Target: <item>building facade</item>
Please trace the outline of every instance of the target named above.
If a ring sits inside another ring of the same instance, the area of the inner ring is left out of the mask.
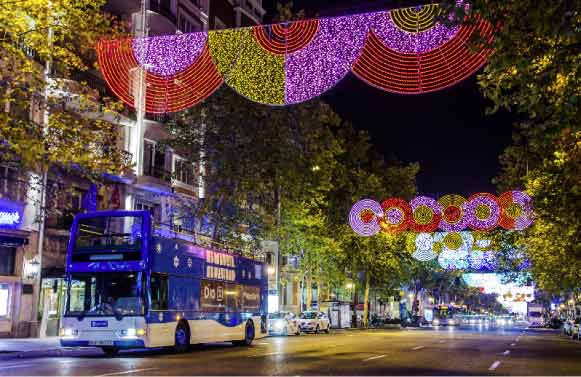
[[[39,249],[39,205],[37,185],[30,183],[37,178],[33,173],[22,172],[17,166],[0,165],[0,337],[52,336],[57,334],[65,297],[65,259],[71,223],[75,214],[87,210],[87,198],[92,195],[97,209],[151,210],[159,227],[168,227],[186,233],[201,231],[205,224],[192,216],[192,210],[204,194],[204,182],[200,179],[201,168],[184,159],[178,151],[160,147],[160,141],[166,139],[168,135],[165,127],[166,117],[146,114],[143,123],[143,140],[135,132],[137,120],[131,111],[114,119],[122,126],[119,140],[128,154],[135,154],[135,145],[140,145],[142,174],[131,172],[121,177],[108,177],[106,183],[96,188],[89,182],[74,176],[49,173],[46,189],[46,205],[50,210],[44,224],[44,241]],[[264,13],[260,0],[147,0],[147,30],[150,36],[192,32],[260,24]],[[144,23],[141,10],[142,2],[138,0],[109,0],[104,9],[128,22],[135,36],[141,31]],[[78,78],[101,94],[112,96],[98,72],[89,72]]]

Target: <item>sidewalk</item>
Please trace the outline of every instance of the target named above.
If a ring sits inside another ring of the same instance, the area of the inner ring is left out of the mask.
[[[65,349],[60,346],[59,337],[50,337],[48,338],[0,338],[0,360],[10,358],[24,358],[31,357],[54,356],[61,355]]]

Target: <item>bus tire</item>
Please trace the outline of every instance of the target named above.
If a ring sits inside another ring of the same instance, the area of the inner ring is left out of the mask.
[[[115,347],[101,347],[101,349],[107,357],[113,357],[118,355],[119,351],[119,349]]]
[[[239,340],[233,341],[233,344],[239,346],[250,346],[255,336],[255,331],[253,323],[250,319],[246,324],[245,329],[245,336],[243,340]]]
[[[190,344],[190,331],[189,327],[185,321],[179,321],[175,331],[175,343],[174,348],[175,352],[180,353],[186,352],[189,348]]]

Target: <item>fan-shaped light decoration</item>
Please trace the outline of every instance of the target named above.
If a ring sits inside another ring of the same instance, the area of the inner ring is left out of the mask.
[[[412,257],[417,260],[423,262],[427,262],[436,259],[437,255],[433,250],[417,250],[412,253]]]
[[[363,199],[356,203],[352,208],[349,215],[349,222],[353,230],[358,234],[365,237],[373,236],[379,232],[380,228],[377,218],[383,216],[383,209],[379,203],[370,199]]]
[[[433,5],[404,9],[379,14],[370,34],[361,56],[354,65],[353,71],[359,78],[380,89],[403,94],[416,94],[435,91],[454,84],[471,75],[483,65],[492,51],[485,46],[480,46],[477,51],[472,51],[469,43],[475,33],[485,40],[490,41],[492,37],[492,26],[483,20],[476,20],[475,25],[463,25],[459,27],[447,27],[423,15],[437,13]]]
[[[412,211],[410,205],[405,200],[398,198],[391,198],[383,201],[381,204],[384,211],[384,215],[380,222],[383,230],[387,232],[400,232],[408,229],[412,220]]]
[[[466,218],[463,207],[466,202],[465,198],[459,195],[452,194],[441,197],[438,201],[442,208],[442,216],[439,227],[442,230],[450,232],[455,232],[463,230],[466,228],[467,224]]]
[[[497,226],[500,215],[500,208],[496,198],[494,195],[486,193],[479,193],[471,196],[465,205],[465,211],[469,227],[474,230],[487,231],[494,229]]]
[[[491,250],[492,244],[492,237],[490,233],[486,232],[479,231],[475,231],[471,233],[474,239],[474,242],[472,246],[472,249],[476,251],[487,251]]]
[[[339,17],[288,22],[272,25],[137,39],[126,39],[100,42],[97,47],[98,59],[104,77],[114,93],[128,105],[134,106],[140,67],[146,70],[146,111],[153,113],[181,111],[202,101],[225,82],[241,94],[254,101],[274,105],[287,105],[303,102],[320,95],[335,85],[351,70],[359,77],[370,84],[387,91],[409,94],[416,94],[438,90],[464,79],[482,66],[491,52],[487,46],[479,46],[475,52],[469,48],[469,39],[477,32],[487,40],[491,40],[491,26],[482,20],[475,24],[449,27],[434,21],[441,11],[438,5],[431,4],[417,7]]]
[[[498,197],[498,201],[501,210],[498,224],[505,229],[510,230],[523,230],[527,228],[532,224],[534,216],[532,208],[532,200],[530,196],[521,191],[510,191],[504,193]]]
[[[139,78],[143,68],[145,82],[145,110],[150,113],[163,113],[180,111],[196,104],[205,99],[221,86],[222,80],[210,56],[206,41],[208,33],[196,33],[139,39],[123,39],[98,42],[97,51],[99,65],[105,79],[111,89],[123,102],[132,107],[136,107],[136,98],[139,91]]]
[[[424,196],[419,196],[411,200],[410,204],[413,215],[413,221],[411,225],[412,230],[419,232],[432,232],[436,230],[440,222],[442,209],[436,200],[432,198]]]

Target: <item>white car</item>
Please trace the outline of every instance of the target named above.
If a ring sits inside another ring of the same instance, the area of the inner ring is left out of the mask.
[[[326,314],[321,312],[311,311],[305,311],[299,315],[299,319],[300,329],[303,332],[312,332],[317,334],[322,331],[329,334],[330,322]]]
[[[268,330],[269,334],[274,335],[279,335],[288,336],[289,334],[300,335],[300,329],[299,322],[295,314],[287,312],[277,312],[273,313],[270,313],[268,319]]]

